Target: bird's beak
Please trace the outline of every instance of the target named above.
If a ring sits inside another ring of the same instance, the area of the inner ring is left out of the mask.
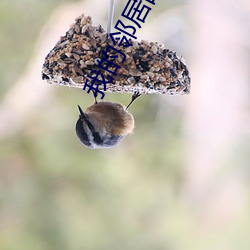
[[[86,118],[85,114],[79,105],[78,104],[78,109],[80,114],[80,118]]]

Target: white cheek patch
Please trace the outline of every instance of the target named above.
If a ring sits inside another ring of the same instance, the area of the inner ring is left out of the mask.
[[[84,130],[85,130],[89,140],[90,144],[92,148],[96,148],[93,146],[95,146],[94,139],[92,132],[89,128],[87,124],[86,123],[85,121],[83,124]]]

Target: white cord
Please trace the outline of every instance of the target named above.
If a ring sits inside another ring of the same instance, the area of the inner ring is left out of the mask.
[[[111,31],[113,19],[114,14],[115,0],[110,0],[110,3],[108,15],[107,31],[108,35],[109,33],[110,35]]]

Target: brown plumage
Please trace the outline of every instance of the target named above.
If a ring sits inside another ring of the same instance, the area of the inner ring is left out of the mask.
[[[86,115],[98,131],[101,132],[105,131],[110,134],[113,135],[126,135],[132,133],[134,128],[134,119],[132,115],[127,111],[123,105],[116,103],[109,102],[105,101],[106,102],[99,102],[87,108],[85,112]]]
[[[117,103],[107,102],[97,102],[86,109],[85,113],[78,104],[78,107],[80,114],[76,124],[76,133],[81,142],[86,146],[93,149],[102,148],[110,148],[115,146],[119,144],[122,139],[127,135],[133,132],[134,126],[134,118],[127,110],[123,105]]]

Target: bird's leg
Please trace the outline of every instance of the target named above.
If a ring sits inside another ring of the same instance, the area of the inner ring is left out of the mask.
[[[138,91],[136,92],[132,95],[132,98],[129,104],[127,105],[126,110],[128,110],[128,109],[135,100],[140,96],[142,95],[138,92],[140,91]]]
[[[92,88],[91,91],[92,91],[95,103],[93,104],[97,104],[98,103],[97,100],[97,94],[95,97],[95,92]]]

